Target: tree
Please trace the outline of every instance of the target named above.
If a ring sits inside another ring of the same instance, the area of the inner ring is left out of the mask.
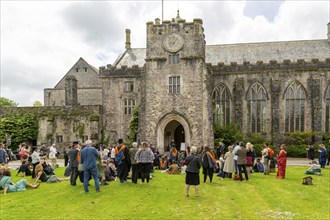
[[[37,107],[42,106],[44,105],[39,101],[38,100],[33,103],[33,107]]]
[[[18,105],[19,104],[14,102],[14,101],[4,97],[0,97],[0,107],[17,107]]]
[[[13,146],[17,146],[22,142],[26,141],[31,142],[37,140],[38,132],[38,125],[36,116],[32,114],[25,114],[23,115],[14,115],[5,117],[0,119],[0,141],[4,141],[7,136],[11,137],[11,141]]]

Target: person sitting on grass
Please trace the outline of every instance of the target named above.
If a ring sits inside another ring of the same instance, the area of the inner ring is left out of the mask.
[[[159,164],[159,170],[167,170],[168,166],[168,164],[167,155],[164,155],[161,159],[160,163]]]
[[[22,161],[22,163],[18,170],[17,174],[15,175],[18,176],[18,174],[22,172],[23,176],[24,177],[33,175],[32,174],[32,173],[31,171],[26,163],[26,161]]]
[[[256,162],[253,166],[253,171],[255,172],[259,172],[263,173],[264,171],[264,167],[260,160],[260,158],[257,158]]]
[[[55,175],[53,175],[47,176],[45,172],[44,171],[43,166],[40,164],[38,164],[35,169],[35,176],[36,176],[34,180],[34,184],[36,184],[40,179],[43,182],[53,183],[54,182],[60,182],[64,180],[69,180],[70,178],[71,177],[65,178],[59,178]]]
[[[36,189],[41,184],[32,184],[28,183],[25,179],[23,179],[14,184],[11,183],[11,174],[9,170],[5,170],[4,168],[0,167],[0,185],[3,189],[4,190],[4,194],[6,194],[10,192],[18,192],[26,190],[27,187]]]
[[[316,161],[312,161],[312,164],[308,170],[307,171],[306,170],[304,174],[310,174],[321,175],[321,165],[318,165]]]
[[[177,161],[172,161],[172,163],[169,168],[168,167],[167,173],[172,174],[180,174],[180,168],[176,162]]]

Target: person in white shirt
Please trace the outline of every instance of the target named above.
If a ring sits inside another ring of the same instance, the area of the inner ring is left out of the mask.
[[[236,142],[236,145],[233,150],[234,158],[233,156],[235,167],[235,174],[239,173],[238,172],[238,168],[237,163],[238,155],[237,157],[236,153],[240,147],[240,143],[238,142]]]
[[[51,165],[53,169],[55,169],[57,164],[56,161],[57,163],[56,159],[57,161],[57,152],[56,145],[54,144],[50,147],[49,151],[50,149],[49,155],[49,159],[51,159]]]

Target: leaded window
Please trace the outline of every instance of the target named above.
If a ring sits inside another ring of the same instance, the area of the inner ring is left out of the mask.
[[[325,122],[326,122],[325,126],[326,132],[330,132],[330,85],[329,85],[327,90],[326,93],[325,99],[326,103],[325,120],[326,118]]]
[[[130,115],[132,112],[133,108],[135,105],[135,100],[133,99],[125,99],[124,102],[124,112],[126,115]]]
[[[295,81],[294,80],[288,87],[285,93],[285,132],[293,132],[298,131],[302,132],[304,131],[304,127],[305,119],[304,121],[305,113],[305,107],[306,95],[305,91],[303,87],[299,82]]]
[[[214,125],[219,125],[224,126],[229,124],[230,122],[230,111],[231,101],[230,94],[228,89],[225,85],[221,84],[219,84],[215,89],[212,94],[213,100],[213,121]]]
[[[265,114],[266,110],[266,101],[267,99],[266,92],[263,86],[259,83],[254,83],[249,89],[247,95],[247,124],[248,128],[251,133],[261,133],[265,131],[265,124],[266,118]]]
[[[176,93],[180,93],[180,76],[172,76],[170,77],[169,78],[169,93],[174,94]]]

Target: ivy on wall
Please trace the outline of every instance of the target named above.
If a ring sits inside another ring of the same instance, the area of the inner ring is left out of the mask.
[[[131,118],[130,122],[129,127],[128,139],[129,143],[136,141],[138,130],[138,125],[139,127],[138,120],[139,110],[139,106],[135,106],[133,109]]]
[[[0,119],[0,141],[5,142],[6,138],[11,137],[11,146],[17,147],[21,142],[26,142],[24,141],[31,142],[37,140],[38,132],[38,126],[37,119],[36,115],[32,114],[25,114],[23,115],[11,115]]]

